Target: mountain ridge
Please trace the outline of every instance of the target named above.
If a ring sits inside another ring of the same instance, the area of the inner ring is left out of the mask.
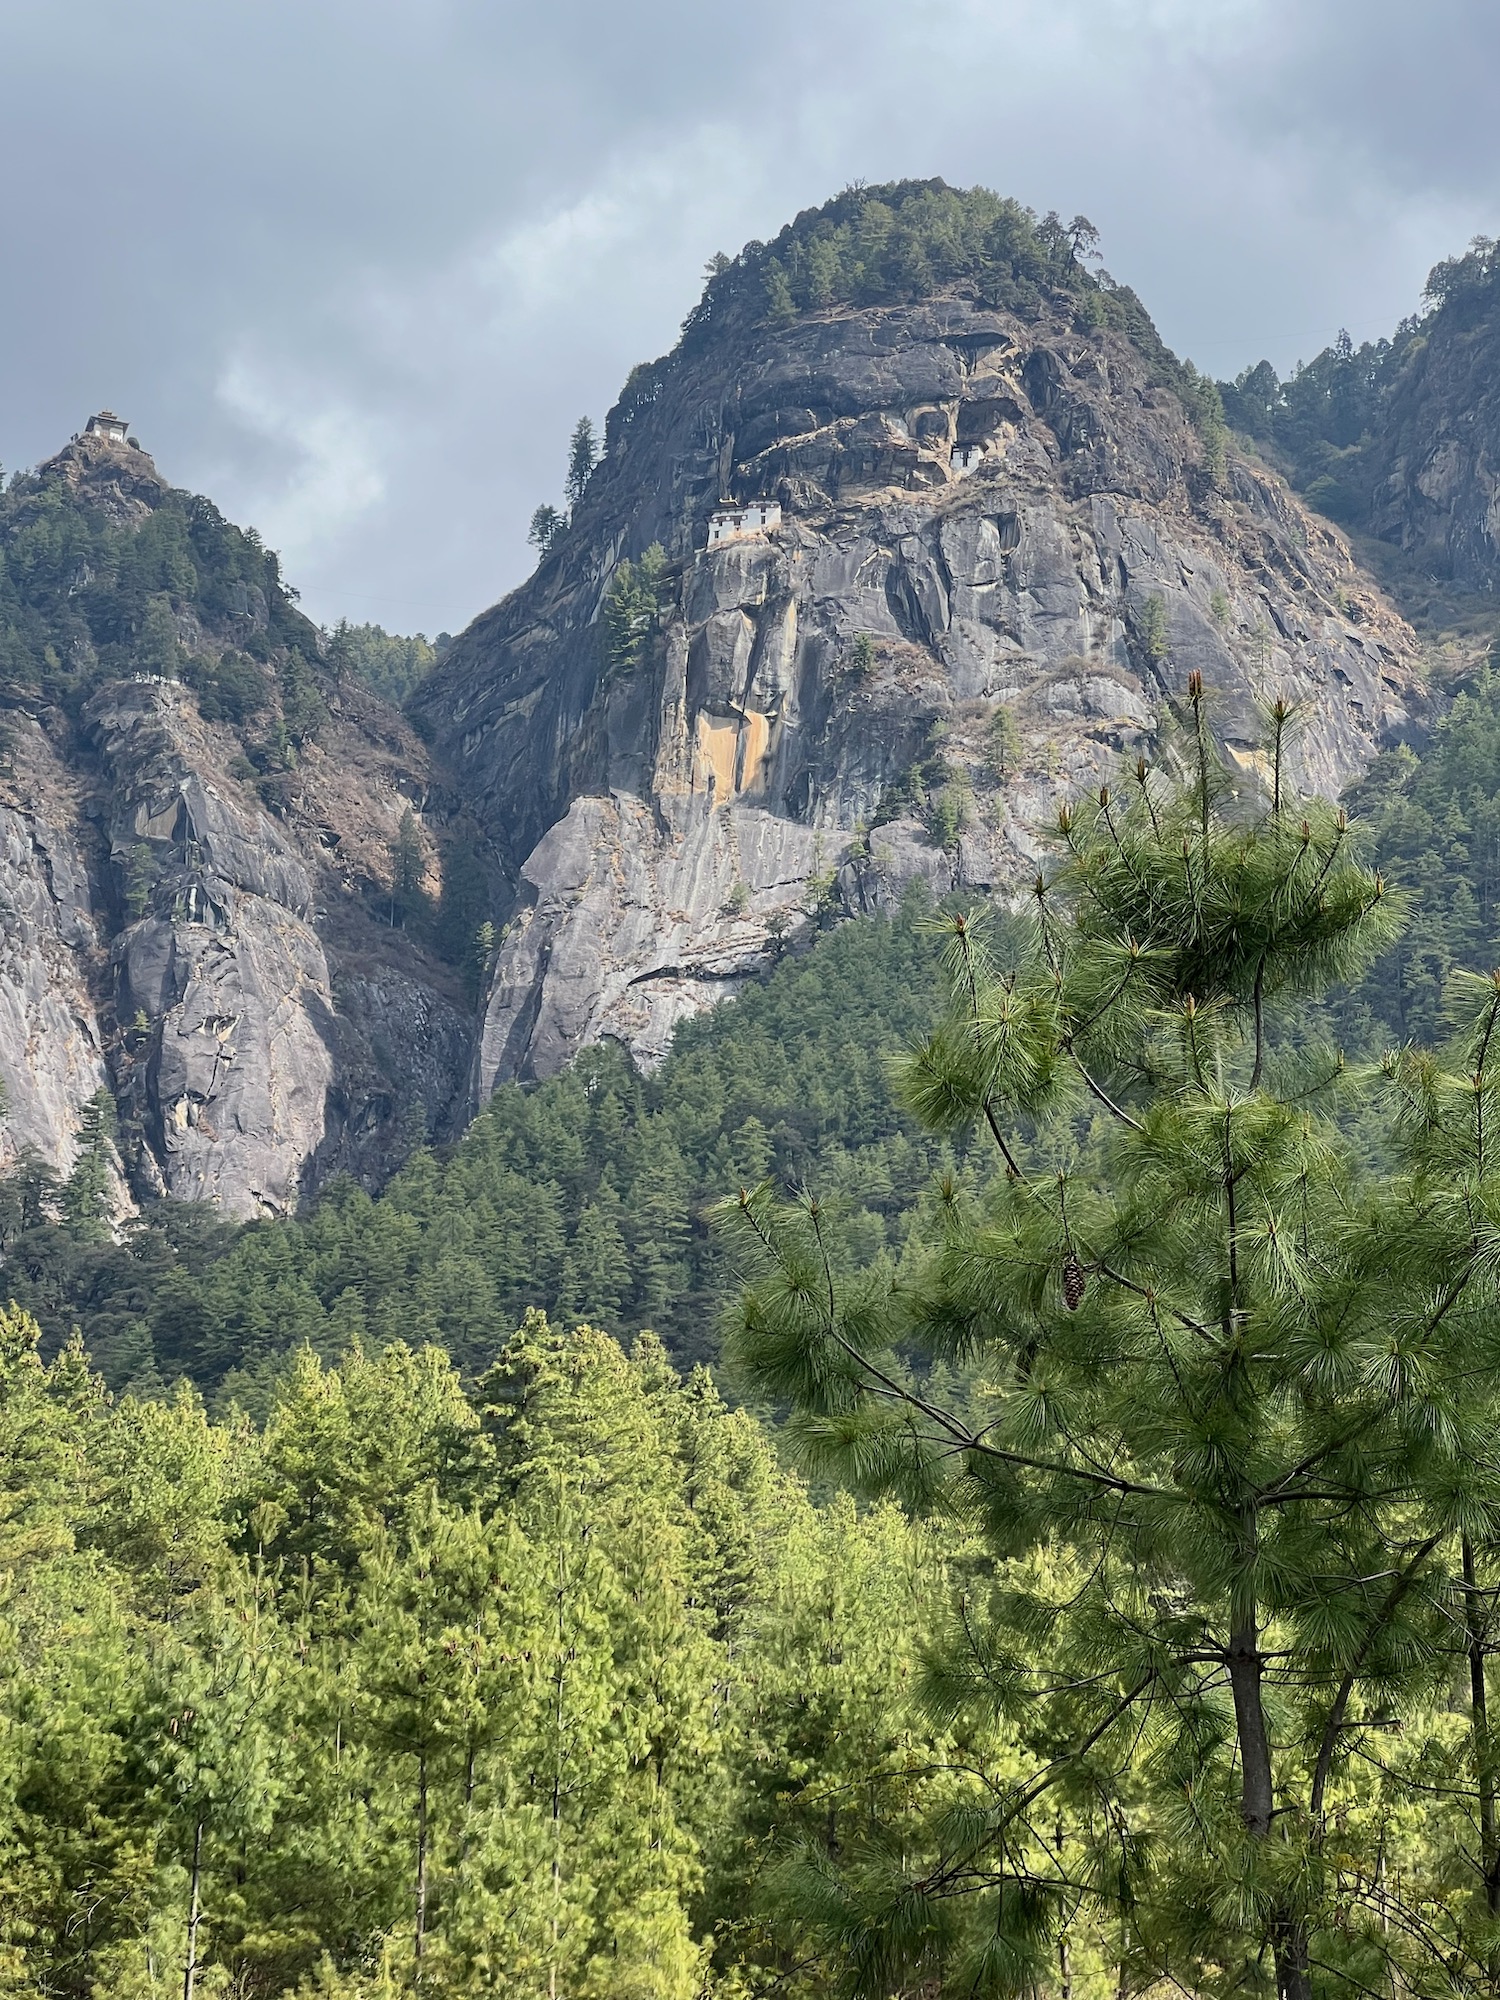
[[[28,1147],[66,1174],[86,1105],[107,1090],[116,1105],[119,1195],[212,1200],[232,1216],[289,1213],[334,1170],[381,1181],[409,1148],[414,1117],[424,1133],[450,1131],[468,1060],[461,981],[412,935],[378,919],[403,816],[432,805],[435,826],[454,814],[421,743],[404,719],[323,659],[321,638],[281,583],[275,559],[206,503],[173,491],[132,443],[86,433],[5,493],[0,544],[6,562],[1,697],[9,759],[0,794],[7,872],[0,908],[0,1072],[10,1113],[0,1136],[11,1158]],[[436,841],[418,836],[422,872],[437,867]]]
[[[628,378],[567,525],[527,580],[442,648],[397,663],[423,672],[403,718],[360,687],[333,636],[306,621],[259,540],[169,485],[130,443],[83,436],[0,498],[0,697],[12,768],[0,791],[8,886],[0,917],[0,1073],[10,1100],[5,1156],[29,1146],[66,1174],[90,1103],[106,1090],[118,1113],[119,1196],[207,1198],[233,1216],[292,1213],[339,1172],[378,1187],[416,1142],[454,1137],[499,1080],[550,1075],[590,1042],[613,1038],[648,1066],[664,1057],[677,1025],[758,976],[796,939],[837,917],[897,909],[907,891],[1013,896],[1037,868],[1037,832],[1067,793],[1100,783],[1122,755],[1152,754],[1193,671],[1213,686],[1223,744],[1253,782],[1264,697],[1290,692],[1305,712],[1294,780],[1338,793],[1388,744],[1421,736],[1432,711],[1422,645],[1341,533],[1247,446],[1243,384],[1217,388],[1169,353],[1135,294],[1091,267],[1091,231],[986,194],[921,181],[850,190],[713,268],[676,349]],[[713,510],[756,499],[780,509],[769,529],[706,546]],[[1463,311],[1482,328],[1489,310],[1472,284]]]
[[[661,1058],[675,1024],[755,973],[818,903],[848,914],[893,906],[913,878],[934,891],[1013,889],[1035,870],[1034,833],[1067,790],[1098,781],[1126,748],[1145,747],[1192,670],[1218,688],[1221,728],[1247,765],[1258,753],[1260,696],[1288,692],[1308,705],[1297,779],[1335,793],[1416,720],[1424,702],[1415,638],[1330,524],[1304,509],[1274,473],[1227,445],[1215,393],[1140,332],[1111,323],[1112,292],[1069,255],[1000,306],[994,281],[935,275],[901,296],[781,312],[745,299],[777,259],[758,245],[713,275],[674,355],[636,372],[606,426],[607,452],[533,577],[461,633],[411,707],[513,872],[514,900],[487,1002],[476,1081],[548,1074],[586,1042],[610,1034],[647,1062]],[[626,669],[608,651],[613,601],[653,545],[663,554]],[[781,520],[764,534],[706,546],[715,507],[773,500]],[[1008,712],[1011,768],[997,773],[990,739]],[[858,239],[847,196],[831,206],[837,228]]]

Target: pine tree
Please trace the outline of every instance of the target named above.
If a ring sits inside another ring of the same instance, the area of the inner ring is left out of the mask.
[[[202,1594],[184,1633],[162,1638],[138,1729],[141,1770],[170,1836],[185,1889],[176,1957],[184,2000],[196,2000],[209,1958],[205,1929],[215,1930],[217,1870],[269,1830],[278,1809],[277,1740],[272,1721],[279,1671],[279,1632],[253,1583],[239,1597]]]
[[[550,1580],[551,1632],[537,1650],[545,1716],[537,1764],[550,1873],[546,1989],[602,2000],[630,1991],[687,2000],[697,1991],[701,1960],[687,1919],[703,1819],[713,1800],[711,1705],[715,1660],[702,1620],[690,1603],[689,1539],[680,1513],[670,1431],[663,1421],[659,1360],[649,1349],[633,1364],[608,1337],[587,1326],[562,1335],[534,1312],[480,1385],[497,1427],[497,1458],[516,1513]]]
[[[441,1911],[444,1872],[461,1870],[468,1856],[463,1826],[491,1755],[523,1733],[531,1700],[530,1658],[539,1642],[526,1543],[516,1534],[491,1535],[470,1515],[444,1507],[430,1488],[416,1499],[403,1541],[381,1534],[364,1557],[356,1615],[361,1633],[352,1664],[357,1696],[353,1728],[407,1765],[411,1828],[409,1934],[414,1977],[420,1980],[431,1954],[429,1936]]]
[[[623,677],[634,673],[643,663],[651,635],[655,632],[659,618],[662,581],[666,563],[665,552],[659,543],[652,543],[641,557],[638,565],[624,558],[617,568],[602,609],[607,659],[612,672]]]
[[[596,1200],[587,1204],[581,1213],[568,1250],[560,1301],[563,1310],[584,1319],[616,1323],[631,1284],[629,1255],[621,1225],[621,1203],[611,1186],[603,1185]]]
[[[528,542],[537,549],[541,557],[546,557],[567,526],[567,517],[555,507],[548,503],[543,503],[536,508],[532,514],[528,530]]]
[[[1493,1931],[1483,1895],[1441,1891],[1443,1847],[1470,1852],[1481,1884],[1492,1853],[1428,1789],[1418,1759],[1379,1753],[1380,1731],[1425,1720],[1430,1690],[1475,1673],[1473,1755],[1458,1793],[1480,1804],[1489,1755],[1463,1550],[1500,1540],[1500,1346],[1487,1217],[1500,1199],[1492,1136],[1500,982],[1486,984],[1450,1067],[1410,1054],[1392,1059],[1390,1143],[1405,1172],[1369,1186],[1326,1113],[1341,1065],[1277,1060],[1268,1043],[1268,1008],[1356,972],[1390,938],[1395,916],[1384,883],[1357,863],[1346,819],[1322,802],[1285,799],[1277,734],[1268,804],[1238,796],[1210,753],[1201,686],[1192,681],[1186,781],[1174,787],[1139,765],[1129,792],[1061,812],[1062,869],[1040,882],[1025,948],[995,964],[968,917],[949,924],[953,1011],[905,1070],[906,1101],[932,1131],[989,1134],[998,1176],[981,1198],[953,1179],[938,1189],[939,1241],[898,1287],[880,1269],[849,1276],[822,1205],[747,1193],[727,1213],[764,1273],[737,1313],[737,1354],[763,1392],[796,1404],[799,1437],[816,1462],[965,1519],[996,1563],[994,1587],[971,1600],[926,1681],[930,1713],[955,1728],[1004,1725],[1013,1747],[929,1833],[848,1868],[803,1870],[793,1906],[814,1936],[843,1938],[850,1983],[873,1994],[950,1964],[965,1991],[1002,1993],[1046,1982],[1079,1914],[1117,1957],[1122,1991],[1166,1978],[1199,1991],[1258,1990],[1269,1967],[1282,2000],[1308,2000],[1317,1967],[1358,1988],[1430,1993],[1485,1972]],[[905,1371],[908,1352],[976,1369],[984,1418],[932,1400]],[[1034,1121],[1088,1108],[1107,1128],[1096,1157],[1069,1144],[1050,1157]],[[1422,1827],[1391,1874],[1380,1844],[1393,1816]]]
[[[426,912],[427,902],[424,886],[425,858],[414,812],[408,804],[403,810],[391,851],[391,914],[393,927],[399,919],[403,929],[408,920]]]
[[[101,1088],[82,1107],[76,1156],[62,1190],[62,1209],[68,1228],[81,1243],[98,1243],[108,1239],[108,1210],[115,1192],[116,1172],[114,1153],[115,1105],[109,1090]]]
[[[579,419],[571,435],[565,486],[566,497],[570,509],[575,509],[581,501],[599,457],[599,450],[591,420],[586,416]]]

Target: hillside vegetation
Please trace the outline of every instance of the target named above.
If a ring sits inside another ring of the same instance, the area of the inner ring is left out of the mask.
[[[935,1174],[965,1158],[967,1139],[926,1136],[898,1106],[888,1065],[930,1025],[937,946],[920,899],[895,920],[861,919],[824,933],[733,1002],[679,1029],[672,1056],[650,1077],[607,1043],[540,1087],[502,1086],[454,1149],[417,1151],[378,1197],[341,1182],[302,1220],[231,1230],[205,1211],[156,1203],[115,1242],[100,1220],[108,1107],[68,1188],[33,1158],[0,1184],[0,1286],[37,1319],[52,1350],[77,1326],[109,1383],[149,1388],[187,1375],[210,1395],[235,1395],[259,1408],[284,1357],[304,1345],[334,1361],[352,1338],[435,1340],[468,1372],[487,1366],[497,1333],[535,1307],[628,1334],[649,1326],[687,1363],[717,1357],[717,1321],[732,1274],[703,1211],[727,1190],[772,1176],[783,1188],[807,1184],[844,1217],[849,1256],[901,1258],[915,1207]],[[1441,1039],[1453,974],[1500,964],[1500,684],[1488,672],[1458,696],[1423,753],[1388,751],[1350,797],[1359,843],[1411,905],[1403,928],[1362,979],[1304,1018],[1282,1012],[1281,1033],[1335,1033],[1352,1055],[1373,1058],[1390,1044]]]
[[[801,213],[769,242],[751,241],[734,258],[721,254],[711,261],[701,299],[684,323],[677,355],[694,355],[725,326],[774,325],[841,305],[875,305],[924,299],[954,285],[969,287],[983,301],[1034,319],[1048,303],[1065,305],[1082,328],[1114,327],[1133,341],[1162,385],[1175,389],[1212,452],[1222,450],[1223,412],[1217,387],[1166,348],[1138,295],[1097,266],[1099,233],[1082,214],[1065,224],[1054,211],[1045,216],[985,188],[955,189],[939,178],[850,187],[827,203]],[[657,398],[674,354],[633,370],[605,427],[611,449],[640,409]]]
[[[502,1085],[453,1144],[398,1118],[400,1168],[377,1190],[339,1177],[293,1218],[232,1225],[209,1206],[156,1200],[122,1214],[111,1093],[87,1102],[70,1172],[26,1151],[0,1183],[0,1995],[50,2000],[1169,2000],[1443,2000],[1500,1993],[1500,1776],[1489,1667],[1500,1643],[1500,664],[1454,666],[1424,741],[1384,751],[1342,803],[1292,795],[1279,705],[1253,779],[1218,758],[1203,674],[1184,671],[1159,764],[1142,753],[1062,800],[1027,888],[835,924],[825,889],[774,934],[764,975],[677,1034],[652,1074],[606,1041],[543,1083]],[[58,469],[0,494],[0,704],[81,731],[91,692],[122,671],[185,680],[247,748],[233,775],[273,808],[354,679],[397,699],[429,672],[435,649],[366,625],[316,633],[258,540],[168,489],[79,498]],[[1166,353],[1134,295],[1093,269],[1093,229],[937,181],[853,189],[712,269],[678,356],[719,329],[964,288],[1015,314],[1058,307],[1134,341],[1226,464],[1218,390]],[[1226,389],[1231,417],[1332,513],[1369,520],[1374,442],[1423,339],[1495,304],[1496,254],[1483,245],[1434,275],[1430,313],[1376,352],[1342,345],[1285,384],[1252,370]],[[440,942],[480,996],[498,945],[481,860],[455,837],[435,888],[415,802],[394,822],[383,932]],[[958,841],[966,791],[933,738],[907,782],[933,848]],[[658,392],[672,356],[632,377],[607,440]],[[586,419],[575,433],[567,500],[580,501],[597,456]],[[995,777],[1015,754],[1003,709],[989,723]],[[1158,597],[1153,658],[1165,671],[1174,639]],[[567,527],[539,508],[539,550]]]
[[[655,1080],[600,1052],[535,1091],[505,1090],[451,1155],[418,1154],[379,1201],[344,1189],[302,1223],[229,1231],[179,1209],[111,1245],[86,1181],[8,1184],[6,1285],[34,1286],[59,1325],[74,1302],[125,1391],[111,1397],[76,1339],[56,1351],[18,1306],[0,1315],[0,1614],[10,1668],[0,1688],[0,1950],[17,1992],[147,1996],[168,1966],[188,1989],[283,1997],[515,1993],[657,2000],[1151,1990],[1169,1973],[1208,1993],[1278,1990],[1308,2000],[1314,1961],[1437,2000],[1434,1965],[1478,1976],[1488,1933],[1468,1808],[1484,1785],[1483,1708],[1451,1696],[1465,1665],[1485,1676],[1500,1503],[1490,1250],[1466,1217],[1496,1204],[1486,1131],[1496,990],[1474,979],[1451,1067],[1408,1049],[1363,1081],[1381,1174],[1340,1114],[1341,1069],[1287,1037],[1326,985],[1391,951],[1400,913],[1331,806],[1300,800],[1247,819],[1201,739],[1200,778],[1177,788],[1149,774],[1060,818],[1059,860],[1032,919],[851,924],[690,1030]],[[645,1315],[651,1286],[705,1338],[729,1299],[733,1379],[781,1415],[780,1438],[644,1333],[626,1349],[588,1321],[591,1286],[617,1326]],[[1390,828],[1434,823],[1494,719],[1487,682],[1436,739],[1437,774],[1394,760],[1371,783]],[[821,1501],[785,1469],[779,1445],[860,1494]],[[708,1182],[729,1191],[710,1238],[683,1195]],[[1328,1004],[1358,1020],[1393,1002],[1378,980]],[[1223,1878],[1261,1884],[1243,1903],[1217,1897]]]
[[[10,1993],[139,2000],[169,1992],[359,1999],[415,1992],[689,2000],[707,1991],[824,1993],[769,1922],[752,1888],[779,1838],[800,1833],[835,1848],[865,1835],[875,1774],[914,1795],[941,1784],[942,1750],[888,1707],[887,1689],[909,1677],[942,1591],[925,1539],[892,1509],[815,1508],[752,1419],[728,1410],[703,1374],[682,1381],[650,1341],[628,1358],[604,1334],[527,1319],[468,1392],[439,1350],[352,1351],[332,1370],[303,1355],[261,1427],[211,1423],[191,1392],[157,1402],[107,1399],[74,1348],[44,1368],[24,1314],[0,1311],[0,1975]]]

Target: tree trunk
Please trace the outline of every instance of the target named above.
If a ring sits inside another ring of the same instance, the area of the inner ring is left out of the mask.
[[[1253,1606],[1231,1632],[1227,1661],[1234,1702],[1242,1777],[1242,1816],[1248,1832],[1256,1840],[1267,1840],[1271,1835],[1274,1817],[1274,1791],[1271,1753],[1262,1693],[1262,1661]],[[1300,1917],[1284,1911],[1273,1918],[1270,1933],[1279,2000],[1312,2000],[1306,1925]]]
[[[1478,1793],[1482,1867],[1487,1911],[1491,1917],[1500,1916],[1500,1830],[1497,1826],[1495,1786],[1487,1712],[1487,1687],[1484,1622],[1478,1589],[1472,1542],[1465,1535],[1461,1547],[1471,1688],[1471,1722]]]
[[[1059,1931],[1057,1943],[1059,1978],[1059,2000],[1072,2000],[1072,1983],[1068,1924],[1064,1922]],[[1055,1849],[1059,1863],[1059,1874],[1063,1873],[1063,1858],[1065,1847],[1065,1829],[1060,1815],[1055,1823]]]
[[[201,1917],[201,1866],[204,1823],[200,1818],[195,1829],[190,1884],[190,1901],[187,1934],[187,1947],[182,2000],[194,2000],[198,1968],[197,1951],[198,1935]]]
[[[418,1827],[415,1902],[414,1957],[419,1971],[424,1953],[427,1897],[428,1825],[428,1785],[426,1748],[419,1753],[418,1792]]]
[[[1254,1611],[1231,1633],[1227,1661],[1235,1709],[1242,1778],[1242,1814],[1247,1830],[1257,1839],[1268,1837],[1271,1830],[1274,1808],[1271,1757],[1262,1697],[1262,1666]]]

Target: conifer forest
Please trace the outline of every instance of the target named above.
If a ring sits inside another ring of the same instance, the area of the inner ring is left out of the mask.
[[[82,797],[97,1045],[69,1044],[66,1144],[21,1143],[31,1053],[8,1069],[0,1182],[0,1996],[68,2000],[1437,2000],[1500,1991],[1500,1397],[1500,646],[1489,585],[1391,531],[1389,438],[1500,323],[1495,245],[1442,264],[1396,338],[1217,383],[1168,353],[1134,293],[1096,269],[1094,225],[925,181],[851,190],[710,271],[673,355],[635,371],[601,431],[578,422],[561,507],[539,506],[515,636],[396,637],[370,621],[315,627],[259,538],[141,470],[136,442],[90,436],[0,491],[0,809],[26,815],[56,887],[66,798]],[[721,447],[748,471],[711,517],[774,487],[785,518],[722,553],[667,518],[673,398],[693,413],[721,345],[849,340],[952,342],[953,407],[906,421],[778,403]],[[1114,535],[1112,653],[1044,660],[1050,679],[964,693],[980,612],[939,625],[916,507],[936,508],[946,607],[1010,590],[1039,631],[1052,519]],[[240,1201],[170,1174],[286,1135],[301,1099],[273,1068],[274,1115],[251,1133],[242,1017],[195,999],[214,1070],[171,1072],[180,1012],[234,952],[235,1005],[299,999],[322,1024],[319,1115],[282,1195]],[[1005,485],[1045,416],[1058,464],[1096,450],[1106,399],[1200,541],[1164,584],[1100,499],[1099,457],[1064,495]],[[879,520],[886,584],[794,598],[860,507]],[[556,755],[523,819],[513,764],[462,765],[554,701]],[[37,931],[28,849],[0,847],[0,942]],[[802,680],[750,698],[771,646],[743,604],[803,636]],[[539,632],[563,651],[495,718],[481,703]],[[635,973],[617,939],[655,923],[683,962]],[[791,754],[795,726],[822,745],[769,805]],[[1209,650],[1253,679],[1225,688],[1194,662]],[[1273,684],[1314,661],[1320,695]]]

